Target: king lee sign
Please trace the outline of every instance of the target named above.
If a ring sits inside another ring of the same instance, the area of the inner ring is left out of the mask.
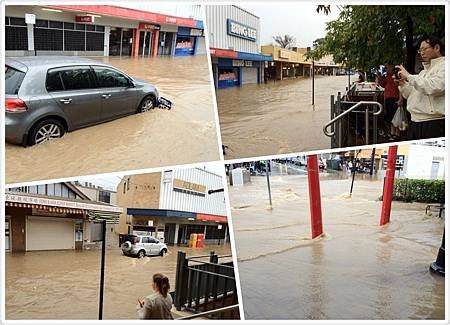
[[[256,42],[257,36],[257,30],[248,26],[239,23],[230,19],[227,19],[227,30],[228,34],[234,36],[250,40]]]

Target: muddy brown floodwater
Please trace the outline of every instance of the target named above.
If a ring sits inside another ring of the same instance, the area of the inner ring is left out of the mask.
[[[135,169],[218,160],[220,158],[208,63],[206,55],[187,57],[125,58],[93,58],[110,64],[137,78],[146,80],[157,87],[161,95],[173,101],[173,110],[156,109],[142,114],[138,114],[68,133],[63,138],[40,145],[25,148],[20,146],[6,144],[6,183],[40,180]]]
[[[444,227],[444,220],[432,215],[425,215],[425,204],[393,202],[390,224],[382,227],[378,226],[381,207],[382,180],[355,180],[353,197],[349,198],[350,179],[335,179],[326,174],[320,174],[324,236],[311,241],[307,177],[300,175],[271,176],[273,210],[268,209],[268,197],[265,177],[253,177],[250,184],[240,187],[230,187],[230,200],[244,310],[246,319],[445,319],[445,278],[429,273],[429,266],[436,258]]]
[[[64,251],[30,252],[22,254],[6,254],[6,319],[98,319],[99,283],[100,249],[90,251]],[[160,272],[168,276],[171,286],[170,292],[175,289],[175,280],[177,253],[178,248],[169,246],[169,251],[165,257],[146,257],[142,259],[123,256],[120,249],[107,250],[105,262],[105,281],[103,319],[136,319],[136,309],[137,299],[142,298],[151,293],[151,278],[154,273]],[[230,245],[213,245],[202,249],[180,248],[189,256],[205,255],[212,251],[219,255],[231,255]]]
[[[331,140],[325,136],[322,130],[325,123],[330,120],[330,95],[335,95],[339,92],[343,93],[348,83],[348,76],[315,76],[315,106],[311,106],[311,78],[306,78],[286,80],[257,85],[247,85],[225,89],[216,90],[217,101],[220,123],[222,141],[228,148],[225,158],[229,159],[250,157],[330,148]]]

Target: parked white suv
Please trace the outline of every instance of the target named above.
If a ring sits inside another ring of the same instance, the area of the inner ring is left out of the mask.
[[[141,258],[145,256],[156,255],[164,256],[168,250],[167,245],[163,243],[151,236],[145,235],[127,235],[124,239],[124,241],[121,246],[122,251],[124,255],[129,256],[137,256]]]

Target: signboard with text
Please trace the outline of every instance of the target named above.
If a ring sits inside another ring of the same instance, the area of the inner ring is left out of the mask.
[[[93,23],[94,21],[94,17],[92,16],[76,16],[75,19],[76,17],[76,22],[87,23]]]
[[[229,35],[249,40],[255,42],[256,42],[257,38],[257,31],[256,29],[237,22],[233,20],[229,19],[227,19],[227,31],[228,35]]]

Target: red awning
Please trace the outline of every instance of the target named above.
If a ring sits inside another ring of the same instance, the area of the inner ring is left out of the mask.
[[[216,215],[204,214],[199,214],[198,212],[196,219],[199,220],[210,221],[214,221],[223,223],[227,223],[227,217],[225,216]]]

